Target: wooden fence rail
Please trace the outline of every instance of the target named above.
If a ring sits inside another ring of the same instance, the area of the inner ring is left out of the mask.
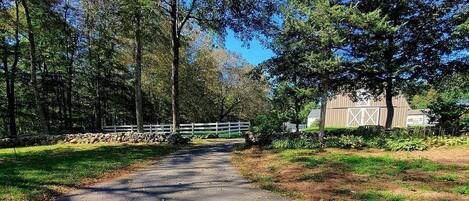
[[[250,126],[250,122],[217,122],[213,123],[202,123],[180,124],[179,130],[182,135],[215,134],[228,134],[228,136],[234,133],[239,134],[245,131],[248,131]],[[144,125],[144,131],[151,133],[164,133],[166,134],[171,132],[171,124],[153,124],[151,125]],[[114,125],[112,126],[104,126],[103,131],[108,133],[115,132],[132,132],[137,131],[137,125],[122,125],[118,126]]]

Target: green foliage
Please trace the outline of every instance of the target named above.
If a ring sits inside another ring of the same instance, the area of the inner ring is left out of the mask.
[[[302,122],[307,122],[307,120],[308,116],[311,111],[311,110],[315,109],[319,109],[319,105],[315,101],[311,101],[313,102],[306,103],[300,113],[300,118]],[[313,127],[318,127],[319,125],[319,119],[318,119],[310,126]]]
[[[427,109],[436,98],[438,94],[438,93],[435,89],[431,88],[428,90],[427,90],[420,94],[416,95],[412,97],[409,103],[411,108],[414,109]]]
[[[287,139],[274,140],[272,143],[272,147],[276,149],[294,149],[303,148],[310,149],[319,148],[320,146],[319,142],[315,140],[294,139],[291,139],[287,138]]]
[[[453,188],[453,191],[460,194],[465,195],[469,195],[469,185],[464,185],[460,186]]]
[[[460,136],[438,135],[434,135],[430,132],[418,127],[408,128],[397,128],[390,130],[384,130],[379,127],[360,127],[356,128],[326,128],[326,136],[324,139],[324,147],[346,148],[349,149],[372,148],[385,149],[395,151],[408,151],[425,150],[432,147],[451,146],[455,146],[469,144],[469,136],[465,135]],[[286,138],[285,140],[281,140],[282,145],[278,144],[277,146],[283,148],[303,148],[314,147],[311,143],[317,143],[318,129],[316,128],[307,128],[302,131],[301,135],[301,139],[293,138]]]
[[[268,114],[269,115],[263,114],[265,115],[258,115],[255,119],[251,121],[251,131],[255,133],[269,134],[274,133],[281,131],[283,120],[277,116],[276,115]]]
[[[465,135],[465,136],[456,137],[452,136],[434,136],[426,138],[425,141],[426,145],[430,147],[450,146],[454,146],[461,145],[469,144],[469,136]]]
[[[365,145],[365,141],[363,137],[361,136],[348,135],[344,135],[344,136],[339,137],[339,145],[343,148],[348,148],[359,149],[364,147]]]
[[[306,88],[302,88],[298,86],[293,83],[286,82],[282,82],[275,87],[273,91],[273,98],[272,100],[273,104],[289,122],[296,124],[297,123],[299,124],[304,122],[304,116],[302,116],[304,112],[303,108],[306,103],[310,101],[313,95],[313,90]]]
[[[391,139],[386,142],[386,148],[393,151],[415,151],[415,150],[419,151],[426,150],[428,147],[423,139],[409,138],[399,138],[395,139]]]
[[[440,126],[448,128],[467,128],[469,112],[469,108],[466,106],[458,104],[458,101],[462,99],[469,99],[469,82],[467,78],[469,74],[462,72],[448,77],[440,82],[438,88],[439,93],[435,99],[431,102],[429,107],[432,120],[437,121]]]
[[[403,201],[407,199],[403,196],[399,195],[393,195],[392,193],[386,192],[381,192],[372,190],[370,191],[360,192],[355,195],[354,194],[354,198],[359,200],[374,201],[386,200],[387,201]]]

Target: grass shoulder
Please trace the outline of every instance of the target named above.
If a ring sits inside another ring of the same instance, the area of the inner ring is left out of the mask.
[[[77,187],[87,185],[111,178],[119,176],[154,163],[158,158],[178,150],[180,147],[164,145],[130,144],[60,144],[56,145],[25,147],[17,148],[15,153],[13,149],[0,149],[0,200],[49,200],[56,196],[69,191]]]
[[[322,150],[312,149],[270,149],[248,148],[237,150],[233,155],[232,161],[244,176],[258,183],[262,187],[279,192],[285,195],[291,194],[293,199],[300,200],[397,200],[467,200],[467,192],[469,180],[469,165],[461,158],[469,158],[469,153],[467,145],[418,152],[391,152],[375,149],[352,150],[332,148]],[[443,151],[445,158],[441,155],[431,156],[439,151]],[[459,157],[452,159],[452,154]],[[461,154],[461,150],[466,152]]]

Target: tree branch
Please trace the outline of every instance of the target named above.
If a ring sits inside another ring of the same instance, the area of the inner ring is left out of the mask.
[[[191,19],[191,15],[195,7],[196,0],[192,0],[192,2],[188,12],[181,22],[181,23],[178,28],[178,35],[180,35],[183,27],[188,20],[190,17]]]

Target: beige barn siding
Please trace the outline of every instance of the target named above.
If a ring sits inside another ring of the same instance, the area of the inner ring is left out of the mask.
[[[330,127],[346,127],[347,115],[347,109],[327,109],[326,116],[326,125]]]
[[[327,108],[343,108],[356,107],[356,103],[351,100],[347,95],[338,95],[332,99],[328,101]],[[393,99],[393,103],[394,107],[404,107],[409,108],[409,106],[404,96],[400,95],[401,96],[394,96]],[[384,97],[383,97],[375,101],[373,98],[370,102],[370,106],[368,107],[377,107],[375,106],[381,107],[385,107],[386,105]]]
[[[338,95],[331,100],[329,100],[327,104],[327,108],[346,108],[355,106],[355,103],[347,96],[342,95]]]
[[[404,108],[403,107],[399,108],[394,108],[394,115],[393,120],[392,127],[406,127],[406,123],[407,117],[408,108]],[[386,121],[387,109],[385,108],[381,108],[380,110],[380,114],[379,125],[380,125],[384,126]]]
[[[372,108],[380,108],[380,113],[378,123],[383,126],[385,125],[387,111],[384,97],[376,101],[372,99],[369,106],[358,106],[346,95],[339,95],[328,101],[327,105],[326,120],[326,126],[333,127],[347,127],[348,108],[365,108],[363,107]],[[407,113],[410,108],[404,96],[401,95],[393,97],[394,115],[392,127],[406,127]]]

